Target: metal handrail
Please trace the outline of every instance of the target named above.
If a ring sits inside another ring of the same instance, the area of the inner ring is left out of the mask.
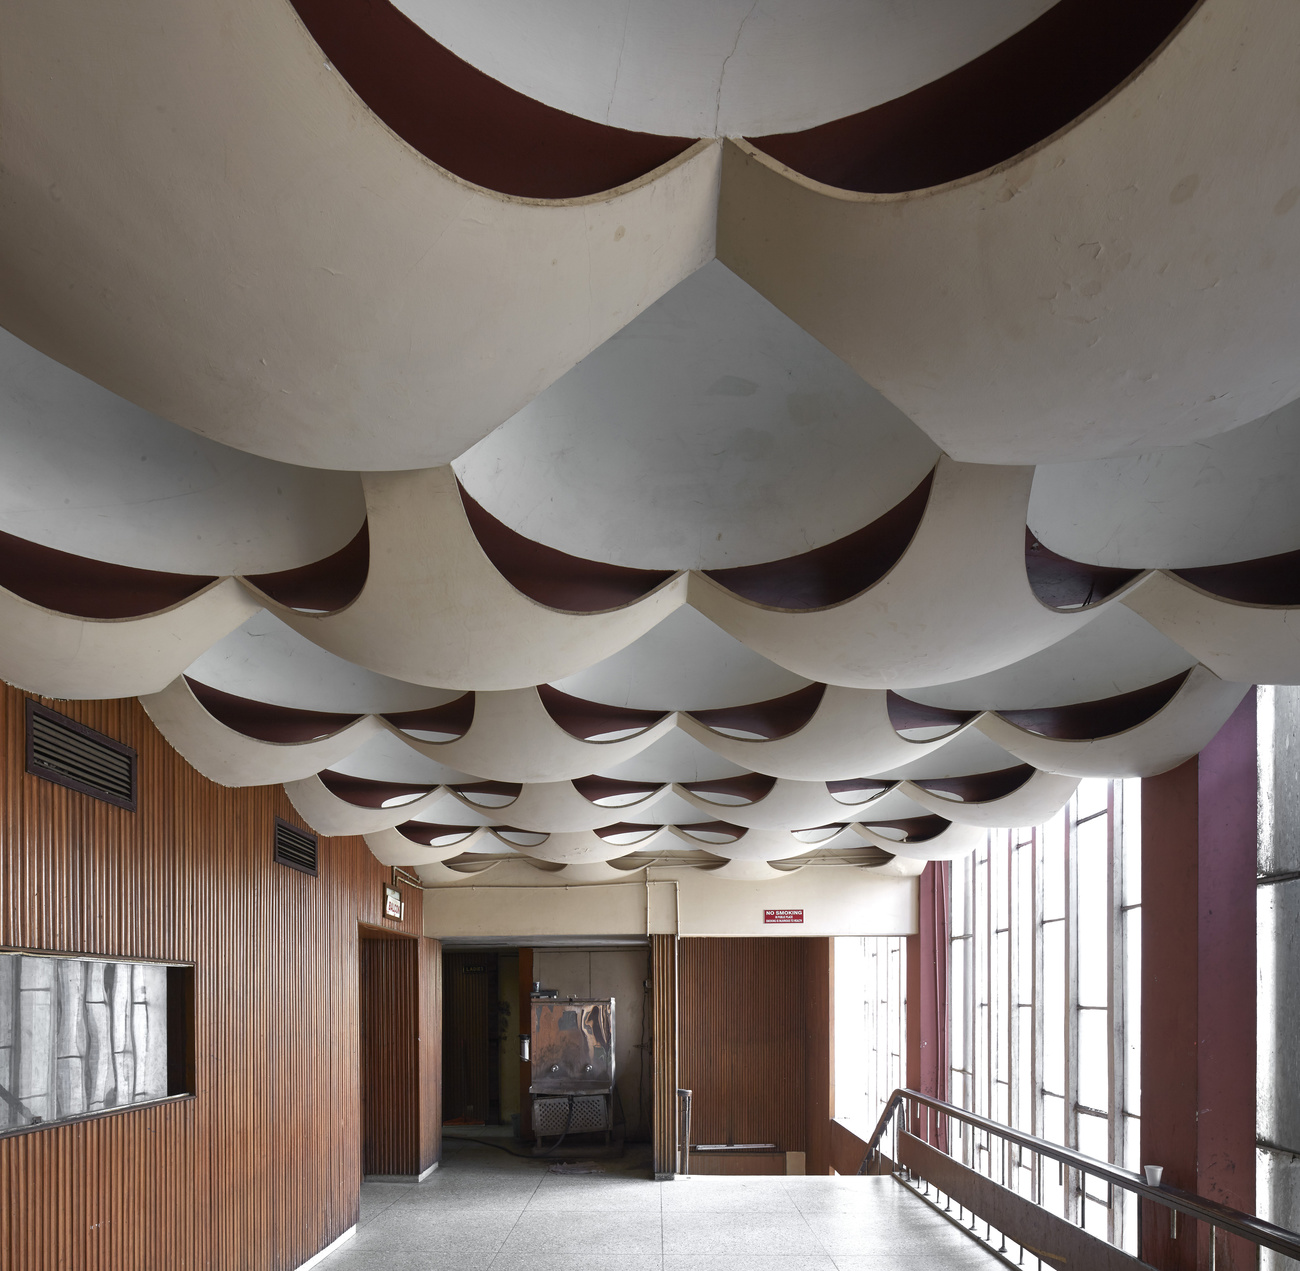
[[[676,1092],[678,1100],[677,1114],[679,1143],[678,1148],[678,1172],[684,1176],[689,1176],[690,1168],[690,1138],[692,1089],[678,1088]]]
[[[1140,1175],[993,1121],[959,1107],[906,1088],[894,1090],[869,1141],[863,1167],[875,1160],[888,1125],[905,1103],[923,1105],[981,1131],[1129,1191],[1176,1212],[1295,1259],[1300,1259],[1300,1235],[1247,1213],[1169,1185],[1151,1185]]]
[[[905,1097],[913,1092],[901,1088],[895,1090],[888,1101],[867,1144],[867,1151],[859,1170],[859,1174],[865,1173],[868,1166],[876,1161],[880,1144],[894,1115]]]

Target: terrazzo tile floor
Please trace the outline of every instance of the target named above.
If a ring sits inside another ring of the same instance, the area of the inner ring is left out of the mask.
[[[365,1182],[362,1188],[361,1217],[356,1236],[312,1269],[324,1271],[904,1271],[949,1267],[967,1271],[1004,1265],[890,1177],[688,1177],[662,1183],[652,1182],[644,1156],[632,1154],[620,1161],[598,1162],[599,1173],[555,1174],[547,1162],[519,1159],[497,1149],[448,1137],[442,1166],[423,1184]]]

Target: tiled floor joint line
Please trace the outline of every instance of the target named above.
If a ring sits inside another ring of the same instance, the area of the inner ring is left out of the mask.
[[[496,1264],[511,1235],[518,1227],[525,1213],[527,1213],[533,1199],[540,1188],[546,1175],[544,1173],[538,1175],[537,1182],[530,1193],[529,1198],[521,1209],[510,1229],[502,1240],[494,1253],[491,1261],[488,1265],[488,1271]]]
[[[933,1271],[1006,1271],[1004,1263],[891,1178],[693,1176],[662,1183],[652,1182],[648,1148],[631,1147],[623,1160],[600,1162],[592,1174],[552,1174],[538,1161],[449,1138],[443,1167],[424,1183],[396,1188],[381,1184],[363,1184],[360,1237],[322,1262],[319,1271]]]

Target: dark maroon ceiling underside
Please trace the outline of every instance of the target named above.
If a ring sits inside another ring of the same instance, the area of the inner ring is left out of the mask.
[[[514,91],[462,61],[386,0],[293,0],[301,19],[326,56],[370,110],[420,153],[465,180],[500,193],[537,199],[566,199],[596,194],[639,179],[687,149],[694,140],[632,132],[578,118]]]
[[[805,176],[841,189],[873,193],[894,193],[924,189],[964,178],[1016,157],[1083,115],[1133,74],[1177,28],[1199,0],[1063,0],[1008,40],[949,74],[910,93],[863,112],[800,132],[751,138],[760,150]]]

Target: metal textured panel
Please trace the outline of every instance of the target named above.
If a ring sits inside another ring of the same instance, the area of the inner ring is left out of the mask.
[[[562,1096],[546,1096],[535,1098],[532,1105],[534,1133],[541,1137],[557,1136],[568,1133],[585,1133],[611,1130],[611,1100],[603,1095],[578,1095],[571,1098]]]
[[[572,999],[557,1000],[533,998],[531,1002],[531,1053],[532,1075],[530,1094],[567,1094],[611,1091],[615,1078],[615,1021],[614,1002]]]

